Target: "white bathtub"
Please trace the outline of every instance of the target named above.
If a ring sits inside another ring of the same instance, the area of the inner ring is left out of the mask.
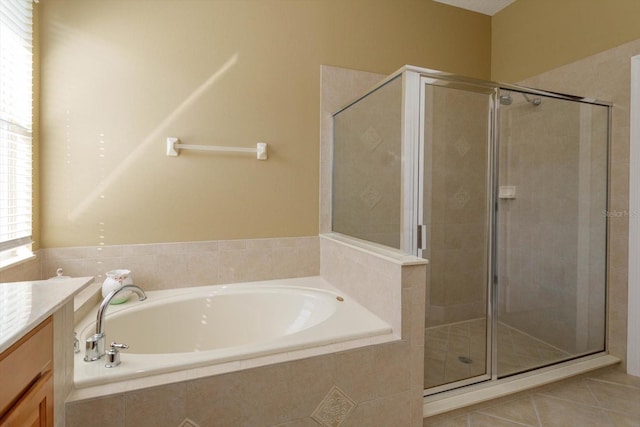
[[[130,348],[121,352],[121,366],[106,369],[104,358],[93,362],[84,362],[84,339],[94,333],[97,307],[76,326],[82,351],[75,356],[74,379],[75,387],[80,388],[123,380],[287,352],[391,333],[391,327],[352,299],[342,295],[320,277],[300,278],[147,292],[147,300],[139,302],[134,294],[127,303],[107,308],[105,327],[107,349],[112,341],[129,344]]]

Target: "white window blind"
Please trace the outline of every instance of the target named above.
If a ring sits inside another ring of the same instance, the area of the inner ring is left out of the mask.
[[[0,0],[0,267],[24,256],[25,253],[31,254],[32,215],[32,104],[33,94],[32,23],[33,5],[31,0]]]

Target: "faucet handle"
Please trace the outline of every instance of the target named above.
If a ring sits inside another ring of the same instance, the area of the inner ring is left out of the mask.
[[[113,349],[127,349],[130,347],[126,344],[113,342],[110,344],[110,348]]]
[[[104,347],[105,335],[96,333],[90,337],[85,340],[85,354],[84,361],[89,362],[97,360],[104,355]]]
[[[130,347],[126,344],[112,342],[109,349],[106,353],[106,362],[105,367],[110,368],[118,366],[121,363],[120,358],[120,353],[118,349],[126,349]]]

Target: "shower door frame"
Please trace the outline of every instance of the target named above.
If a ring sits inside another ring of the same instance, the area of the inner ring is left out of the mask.
[[[447,88],[489,95],[489,103],[487,123],[487,156],[486,160],[487,170],[487,193],[486,197],[487,217],[486,231],[487,235],[487,270],[485,283],[486,289],[486,322],[485,331],[486,335],[485,352],[485,373],[425,389],[425,396],[436,394],[441,392],[495,379],[497,362],[494,357],[494,348],[497,344],[493,331],[494,325],[493,316],[494,298],[496,283],[494,276],[495,229],[497,220],[495,194],[497,194],[497,168],[490,168],[497,160],[497,136],[497,108],[496,104],[498,88],[475,81],[451,80],[421,75],[419,86],[420,99],[419,104],[419,136],[417,162],[418,178],[416,195],[419,224],[416,233],[420,237],[415,252],[419,257],[424,258],[424,252],[427,248],[427,229],[423,222],[424,218],[425,170],[425,151],[426,145],[425,136],[426,90],[427,85]]]
[[[487,350],[486,361],[487,369],[485,374],[429,388],[424,390],[425,397],[484,382],[490,383],[509,378],[534,374],[548,366],[543,366],[498,378],[498,337],[495,329],[497,325],[498,290],[497,263],[499,174],[498,175],[500,133],[499,128],[499,95],[501,90],[511,91],[569,101],[607,107],[606,175],[607,183],[606,210],[610,205],[610,173],[611,116],[613,103],[604,101],[536,89],[515,85],[475,79],[418,67],[406,66],[393,75],[402,73],[404,82],[403,117],[405,133],[402,137],[404,153],[417,172],[411,186],[403,187],[412,193],[408,198],[413,199],[416,216],[413,230],[409,231],[405,228],[405,236],[411,236],[405,241],[404,250],[408,249],[406,243],[410,242],[413,246],[408,252],[422,258],[427,239],[423,208],[425,166],[424,161],[424,140],[425,84],[491,94],[488,123],[489,123],[487,176],[488,194],[487,230],[488,234],[487,245]],[[608,353],[608,305],[607,301],[608,285],[609,228],[610,222],[607,216],[605,226],[605,308],[604,351],[579,356],[549,365],[587,359]],[[408,127],[419,123],[419,134],[415,135]],[[408,170],[404,172],[405,184],[409,181]],[[416,100],[415,93],[419,93],[418,106],[414,103]],[[405,209],[405,220],[410,217]]]
[[[334,115],[359,101],[396,78],[402,78],[401,155],[401,208],[400,247],[393,250],[401,253],[410,254],[422,257],[422,247],[426,241],[426,228],[423,223],[424,167],[424,89],[426,84],[461,89],[473,88],[475,92],[491,93],[487,161],[487,198],[488,202],[487,223],[488,236],[487,241],[487,343],[486,372],[482,375],[425,389],[425,395],[437,400],[441,396],[460,393],[460,388],[476,384],[480,388],[505,381],[530,376],[561,364],[578,362],[608,354],[608,320],[609,312],[607,296],[608,291],[609,233],[610,222],[607,216],[605,226],[605,270],[604,351],[573,357],[567,360],[498,378],[497,361],[497,336],[496,332],[499,282],[497,277],[498,207],[498,160],[500,139],[499,120],[500,103],[499,96],[501,90],[512,91],[530,95],[607,107],[608,122],[606,148],[606,177],[607,181],[606,210],[610,208],[611,167],[610,163],[612,103],[604,101],[552,92],[515,85],[476,79],[414,66],[404,66],[384,79],[373,88],[338,110]]]

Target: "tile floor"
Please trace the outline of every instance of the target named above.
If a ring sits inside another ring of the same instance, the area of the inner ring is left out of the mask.
[[[486,345],[485,318],[480,318],[472,320],[432,327],[425,329],[425,388],[431,387],[483,374],[486,366]],[[498,323],[498,373],[502,376],[542,366],[568,358],[570,354],[505,324]]]
[[[640,377],[627,375],[618,367],[609,367],[576,377],[458,410],[425,419],[422,426],[429,427],[520,427],[525,426],[548,427],[640,427]]]

